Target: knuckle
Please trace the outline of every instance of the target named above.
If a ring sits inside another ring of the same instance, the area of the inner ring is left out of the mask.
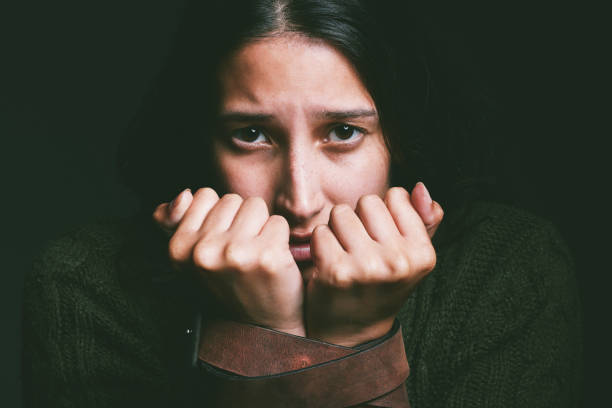
[[[252,266],[253,260],[252,251],[246,248],[246,246],[238,242],[231,242],[225,246],[223,256],[228,267],[232,269],[239,270],[244,270],[248,269]]]
[[[401,252],[395,254],[390,258],[389,263],[392,275],[397,276],[402,276],[406,274],[410,269],[411,262],[408,256]]]
[[[247,205],[252,208],[253,208],[253,210],[260,214],[268,214],[268,209],[267,205],[263,199],[264,198],[258,197],[248,197],[248,198],[244,200],[243,205]]]
[[[333,207],[330,213],[330,218],[336,219],[337,218],[349,212],[350,211],[352,211],[351,207],[347,204],[342,203],[344,204],[338,204]]]
[[[360,196],[359,202],[365,205],[368,205],[375,204],[381,201],[381,199],[378,195],[374,194],[368,194],[361,197]]]
[[[185,237],[181,234],[175,234],[169,239],[168,249],[168,253],[170,260],[175,262],[182,263],[186,262],[189,257],[189,246]]]
[[[422,265],[422,269],[427,273],[431,272],[434,269],[437,262],[437,258],[436,253],[434,249],[431,245],[429,245],[421,251],[422,261],[421,259]]]
[[[218,196],[214,189],[213,189],[209,187],[203,187],[198,189],[194,195],[195,196],[214,197],[218,197]]]
[[[326,231],[329,227],[327,225],[321,224],[316,226],[313,230],[312,234],[312,238],[313,240],[317,240],[321,239],[326,232]]]
[[[404,199],[407,197],[408,193],[406,189],[402,187],[394,186],[396,187],[391,187],[387,192],[385,196],[385,199],[389,201],[394,201],[400,199]]]
[[[349,289],[352,287],[353,283],[352,279],[351,279],[345,274],[341,274],[334,276],[334,277],[331,283],[334,287],[336,287],[340,289]]]
[[[223,201],[227,203],[238,204],[242,204],[243,200],[241,196],[235,193],[229,193],[224,195],[221,199]]]
[[[350,288],[353,284],[350,268],[346,264],[342,263],[337,263],[330,268],[330,272],[327,276],[326,283],[337,288],[346,289]]]
[[[270,249],[266,249],[261,252],[259,258],[259,262],[258,262],[260,269],[264,272],[269,275],[274,275],[278,269],[278,263],[281,258],[276,250]]]
[[[193,252],[193,262],[196,267],[206,270],[212,270],[216,269],[217,265],[216,258],[217,258],[216,254],[218,251],[216,247],[211,242],[204,240],[200,240],[195,246]]]
[[[374,194],[369,194],[363,196],[359,198],[356,208],[357,208],[357,211],[362,211],[366,210],[371,209],[378,206],[380,202],[382,202],[381,198],[378,196]]]
[[[361,268],[363,276],[362,279],[369,281],[369,280],[373,279],[378,276],[385,271],[386,267],[378,256],[363,256],[361,259]]]
[[[282,216],[276,214],[270,216],[270,222],[272,222],[276,224],[281,227],[286,227],[288,230],[289,228],[289,224],[286,218]]]

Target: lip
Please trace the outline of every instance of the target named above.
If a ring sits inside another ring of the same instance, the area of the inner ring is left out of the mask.
[[[289,248],[291,253],[293,257],[296,262],[304,262],[311,261],[312,259],[310,247],[311,232],[303,232],[295,231],[290,233]]]
[[[298,244],[290,244],[289,247],[291,253],[293,257],[296,262],[304,262],[312,260],[311,252],[309,243],[302,243]]]

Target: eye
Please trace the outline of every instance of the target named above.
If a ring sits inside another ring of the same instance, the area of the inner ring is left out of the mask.
[[[265,143],[270,142],[268,138],[260,129],[253,127],[244,127],[246,128],[237,129],[231,132],[231,138],[241,143],[256,144],[261,143]]]
[[[345,142],[355,140],[360,138],[365,133],[362,129],[346,124],[342,124],[333,128],[329,133],[328,140],[332,142]]]

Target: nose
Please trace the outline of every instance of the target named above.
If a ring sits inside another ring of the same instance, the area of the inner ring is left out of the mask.
[[[296,145],[289,147],[285,155],[283,172],[276,197],[276,213],[285,216],[292,226],[299,225],[307,226],[309,220],[317,216],[324,209],[324,196],[317,167],[317,160],[316,146]]]

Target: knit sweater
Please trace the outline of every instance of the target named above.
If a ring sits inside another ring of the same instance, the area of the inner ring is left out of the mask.
[[[433,241],[439,258],[436,267],[418,286],[399,313],[411,373],[406,383],[412,407],[567,407],[580,405],[582,354],[579,300],[569,252],[551,224],[524,212],[505,206],[481,202],[448,213]],[[191,398],[193,388],[204,387],[187,367],[185,328],[189,327],[197,291],[168,267],[163,237],[138,222],[97,222],[50,243],[37,259],[26,281],[24,301],[24,367],[25,399],[30,407],[53,407],[180,406]]]

